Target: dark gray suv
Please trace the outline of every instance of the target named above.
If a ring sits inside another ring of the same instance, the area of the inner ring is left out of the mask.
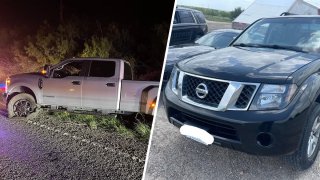
[[[194,42],[196,39],[202,36],[208,32],[208,28],[205,17],[202,12],[193,9],[182,7],[177,7],[175,12],[173,25],[172,30],[171,38],[170,41],[170,45],[174,45]]]

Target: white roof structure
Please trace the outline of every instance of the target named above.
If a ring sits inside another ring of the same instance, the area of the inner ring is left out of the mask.
[[[283,12],[287,12],[295,14],[304,15],[314,15],[319,13],[319,8],[314,5],[309,3],[302,0],[256,0],[244,11],[233,21],[233,23],[250,24],[259,19],[265,17],[271,17],[280,16]]]

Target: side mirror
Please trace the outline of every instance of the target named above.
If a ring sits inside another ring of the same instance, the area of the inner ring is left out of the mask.
[[[51,65],[46,64],[46,66],[45,64],[42,70],[41,69],[41,74],[45,75],[45,77],[49,77],[50,75]]]

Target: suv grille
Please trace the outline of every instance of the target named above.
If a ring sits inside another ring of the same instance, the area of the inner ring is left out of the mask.
[[[235,107],[240,108],[245,108],[247,107],[249,102],[250,102],[250,98],[251,99],[256,88],[256,86],[254,85],[245,85],[235,105]]]
[[[190,104],[200,107],[216,111],[235,110],[247,110],[260,84],[256,83],[248,83],[244,82],[228,81],[205,77],[194,75],[187,73],[178,71],[183,78],[179,78],[181,82],[178,83],[182,85],[179,89],[181,93],[179,95],[181,100]]]
[[[198,103],[214,107],[218,107],[219,104],[225,92],[228,87],[229,83],[225,82],[216,81],[204,79],[188,75],[185,75],[183,79],[182,90],[182,96],[187,95],[189,99],[197,103]],[[197,96],[195,89],[201,83],[203,83],[207,85],[208,90],[208,94],[205,98],[201,99]]]

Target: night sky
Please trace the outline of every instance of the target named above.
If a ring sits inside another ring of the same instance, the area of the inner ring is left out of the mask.
[[[165,21],[170,22],[174,0],[168,0],[150,1],[142,0],[138,1],[130,0],[117,0],[113,1],[105,0],[89,0],[85,1],[81,0],[80,1],[74,0],[62,0],[63,4],[63,13],[65,19],[73,15],[76,15],[82,17],[86,17],[93,20],[98,20],[103,23],[115,22],[116,23],[128,24],[139,23],[144,26],[154,25],[155,23],[159,23]],[[52,23],[59,23],[60,0],[0,0],[0,24],[3,28],[5,26],[14,27],[22,27],[27,26],[31,31],[33,27],[35,28],[45,20],[47,20]]]

